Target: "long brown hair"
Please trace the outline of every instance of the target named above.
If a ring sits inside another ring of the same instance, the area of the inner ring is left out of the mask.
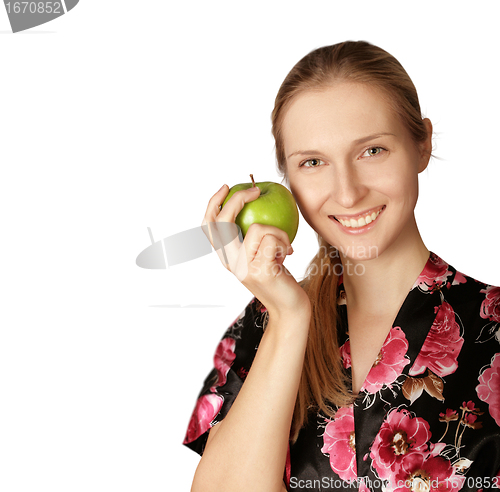
[[[277,171],[288,183],[288,178],[282,131],[283,120],[291,103],[300,93],[324,89],[338,81],[348,81],[368,84],[377,88],[409,131],[416,146],[428,137],[423,120],[415,86],[401,64],[391,55],[384,50],[365,41],[348,41],[316,49],[305,56],[292,68],[279,89],[272,114],[272,132],[276,142]],[[304,279],[299,282],[310,298],[312,310],[309,335],[300,384],[294,411],[290,440],[295,441],[301,428],[307,423],[309,410],[320,411],[329,416],[334,414],[335,408],[350,404],[355,396],[348,389],[346,376],[342,368],[337,336],[337,311],[338,281],[341,264],[339,252],[318,235],[319,250],[307,267]]]

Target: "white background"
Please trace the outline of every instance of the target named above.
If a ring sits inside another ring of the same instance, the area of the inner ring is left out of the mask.
[[[213,353],[222,334],[253,296],[211,255],[164,270],[144,270],[135,265],[136,256],[151,242],[146,227],[151,227],[155,240],[200,225],[209,199],[223,184],[247,183],[249,172],[259,181],[278,181],[269,122],[275,95],[286,74],[301,57],[317,47],[349,39],[371,41],[398,57],[418,88],[423,113],[433,121],[436,136],[434,153],[439,157],[421,177],[417,218],[426,246],[465,274],[500,286],[498,255],[498,184],[500,176],[497,15],[495,2],[309,1],[242,2],[226,1],[144,2],[83,0],[65,16],[26,32],[11,34],[6,12],[0,9],[0,188],[1,218],[0,463],[1,491],[188,491],[199,457],[181,444],[199,390],[211,366]],[[287,259],[287,268],[300,280],[317,247],[314,233],[302,218],[292,257]]]

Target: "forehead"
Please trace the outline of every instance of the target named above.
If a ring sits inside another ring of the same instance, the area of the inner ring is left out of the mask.
[[[365,84],[346,82],[341,82],[321,90],[304,92],[296,97],[291,103],[284,117],[282,129],[286,156],[299,149],[320,147],[326,145],[346,145],[355,140],[374,134],[387,132],[397,134],[401,134],[401,125],[399,119],[384,96],[383,92],[379,89]]]

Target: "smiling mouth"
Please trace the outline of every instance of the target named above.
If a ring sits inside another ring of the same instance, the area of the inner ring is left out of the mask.
[[[338,222],[345,227],[354,229],[362,227],[367,225],[376,220],[379,215],[387,206],[383,205],[356,215],[342,216],[329,216]]]

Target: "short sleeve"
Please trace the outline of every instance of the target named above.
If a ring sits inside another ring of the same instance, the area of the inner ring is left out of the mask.
[[[234,401],[249,371],[264,331],[268,317],[267,310],[258,299],[254,297],[234,322],[229,326],[216,349],[214,357],[214,367],[206,378],[195,405],[183,443],[185,445],[202,455],[207,441],[210,428],[222,420],[226,416]]]

